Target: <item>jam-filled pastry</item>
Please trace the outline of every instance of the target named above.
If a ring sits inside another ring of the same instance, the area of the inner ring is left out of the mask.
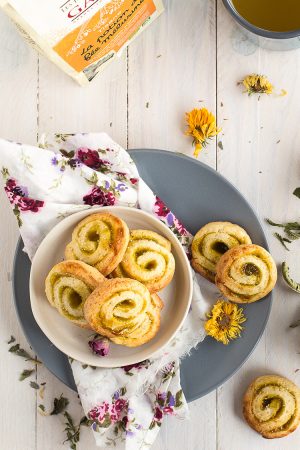
[[[115,277],[125,277],[137,280],[144,284],[151,292],[156,292],[161,290],[171,282],[175,271],[175,259],[171,252],[171,243],[165,238],[153,231],[145,230],[132,230],[130,233],[130,240],[122,261],[112,274]]]
[[[45,290],[47,298],[51,305],[56,308],[61,315],[75,324],[84,328],[90,328],[83,315],[83,306],[86,299],[99,284],[105,280],[104,276],[96,269],[80,261],[73,260],[69,260],[58,263],[52,268],[47,277],[45,283]]]
[[[96,268],[105,276],[111,273],[118,265],[123,258],[125,252],[129,241],[129,230],[125,222],[119,218],[107,212],[102,212],[89,215],[84,220],[80,221],[73,231],[71,241],[65,248],[65,259],[74,259],[82,261]]]
[[[87,299],[84,306],[84,315],[91,328],[101,335],[110,338],[114,343],[130,347],[135,347],[144,344],[153,338],[159,330],[160,324],[160,317],[163,304],[157,294],[150,294],[149,290],[142,284],[135,280],[124,278],[116,278],[107,280],[98,287]]]
[[[252,303],[266,296],[275,286],[277,279],[277,270],[276,265],[271,255],[263,248],[257,245],[252,244],[248,245],[243,245],[235,247],[227,251],[220,259],[215,270],[217,271],[215,281],[217,286],[226,298],[234,302],[241,303]]]
[[[244,229],[237,225],[229,222],[211,222],[202,227],[196,234],[193,239],[191,248],[192,252],[192,265],[195,271],[199,273],[204,277],[213,282],[215,281],[216,265],[222,255],[231,248],[243,244],[251,244],[251,239]]]
[[[243,413],[246,420],[251,427],[265,438],[269,439],[285,437],[296,429],[300,422],[300,389],[291,381],[283,377],[275,375],[262,376],[253,381],[246,391],[243,402]]]

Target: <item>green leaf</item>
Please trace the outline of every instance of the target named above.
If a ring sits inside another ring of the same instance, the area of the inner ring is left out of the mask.
[[[1,173],[2,175],[4,180],[8,178],[9,176],[9,172],[7,168],[3,167],[2,166]]]
[[[68,425],[72,427],[74,426],[73,420],[69,413],[66,410],[64,413],[65,418],[66,416],[67,421],[67,425]],[[62,398],[62,395],[61,396]]]
[[[183,392],[184,391],[180,390],[176,393],[175,400],[175,407],[177,408],[181,406],[182,406],[183,402],[182,401],[182,396]]]
[[[289,274],[289,268],[286,262],[283,262],[282,265],[282,274],[285,281],[291,289],[298,293],[300,293],[300,283],[297,282],[292,279]]]
[[[300,320],[295,321],[297,322],[292,323],[289,327],[291,328],[295,328],[299,326],[300,326]]]
[[[84,178],[89,185],[93,185],[93,186],[97,184],[98,180],[98,177],[96,173],[94,172],[90,178],[84,177]]]
[[[9,341],[7,341],[7,344],[11,344],[11,343],[15,342],[16,339],[15,338],[12,334]]]
[[[156,423],[156,421],[152,420],[152,421],[149,427],[149,430],[151,430],[155,427]]]
[[[220,141],[218,142],[218,146],[222,151],[223,149],[223,145],[222,141]]]
[[[83,416],[80,421],[80,425],[85,426],[90,426],[93,421],[91,421],[85,416]]]
[[[271,220],[267,218],[265,219],[268,224],[272,226],[281,227],[285,227],[285,225],[283,224],[276,223]]]
[[[11,346],[8,351],[26,359],[26,361],[31,361],[38,364],[40,364],[42,363],[38,360],[34,358],[26,351],[22,348],[21,349],[20,344],[16,344],[12,346]]]
[[[55,398],[53,408],[50,414],[51,415],[57,415],[65,411],[65,410],[69,403],[69,401],[67,398],[63,397],[63,394],[60,394],[62,395],[58,398]]]
[[[289,251],[289,248],[286,246],[285,242],[291,243],[291,241],[290,240],[283,237],[278,233],[274,233],[274,235],[279,241],[285,249]]]
[[[40,387],[36,382],[32,381],[30,383],[30,387],[31,387],[36,390],[38,390]]]
[[[43,404],[39,404],[38,407],[41,411],[45,412],[45,406]]]
[[[19,377],[19,381],[23,381],[24,380],[30,376],[32,376],[30,375],[36,371],[34,369],[30,370],[26,370],[26,368],[20,375]]]
[[[157,401],[158,405],[162,407],[164,407],[165,402],[164,401],[162,398],[158,398]]]
[[[300,187],[299,187],[294,190],[293,195],[294,195],[300,199]]]
[[[104,421],[100,424],[98,425],[102,428],[108,428],[111,424],[111,420],[109,415],[107,414],[106,413]]]
[[[69,442],[70,444],[70,448],[76,450],[76,444],[79,442],[80,438],[80,428],[82,424],[84,424],[86,418],[84,417],[83,417],[78,425],[79,426],[75,426],[72,418],[69,413],[66,411],[64,412],[64,416],[66,419],[66,423],[65,421],[66,428],[63,430],[66,432],[67,438],[64,442]]]
[[[127,391],[126,387],[121,387],[119,390],[120,396],[124,396],[125,395]]]
[[[72,151],[69,152],[63,149],[60,149],[60,151],[61,155],[67,158],[71,158],[70,159],[74,157],[75,153],[76,152]]]
[[[167,402],[167,405],[169,405],[172,393],[171,395],[171,391],[168,391],[167,394],[167,400],[166,398]]]

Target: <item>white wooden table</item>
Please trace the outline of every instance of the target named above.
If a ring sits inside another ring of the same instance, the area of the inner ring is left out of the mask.
[[[300,201],[292,195],[293,189],[300,185],[300,126],[300,50],[282,53],[272,52],[250,46],[241,38],[232,19],[224,9],[220,0],[165,0],[166,11],[122,56],[86,88],[81,88],[27,45],[7,18],[0,13],[0,117],[0,136],[32,144],[41,132],[106,131],[122,145],[129,148],[146,147],[160,148],[192,155],[191,141],[183,135],[185,111],[205,105],[214,112],[223,131],[218,140],[223,142],[223,151],[214,140],[201,155],[200,159],[223,174],[240,189],[261,216],[281,220],[299,218]],[[287,450],[300,448],[300,430],[283,440],[265,441],[244,423],[241,412],[241,399],[244,389],[255,376],[268,373],[280,373],[300,384],[300,355],[299,329],[289,330],[290,323],[300,317],[300,297],[285,288],[279,279],[271,316],[264,336],[248,361],[233,378],[216,391],[190,405],[191,419],[185,422],[166,420],[153,450]],[[27,380],[19,383],[18,374],[26,367],[23,360],[8,353],[6,341],[12,333],[27,350],[28,345],[20,329],[13,306],[11,280],[12,261],[18,236],[17,226],[7,200],[1,188],[0,244],[1,248],[0,391],[1,404],[0,421],[1,450],[63,450],[63,420],[61,416],[41,417],[36,410],[40,401],[36,391],[30,388]],[[288,92],[287,97],[248,98],[235,84],[250,72],[265,73],[278,88],[285,88]],[[45,403],[63,393],[71,400],[73,417],[80,418],[82,413],[77,396],[42,367],[38,369],[37,382],[46,381]],[[296,277],[300,265],[299,244],[294,243],[290,252],[285,251],[268,230],[272,252],[278,263],[287,258]],[[79,450],[92,450],[96,448],[89,430],[83,429]]]

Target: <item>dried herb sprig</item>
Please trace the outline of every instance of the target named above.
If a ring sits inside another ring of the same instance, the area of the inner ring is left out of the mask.
[[[62,393],[61,396],[59,398],[55,398],[54,401],[53,408],[50,414],[51,415],[57,415],[65,411],[69,403],[69,402],[68,398],[62,396],[64,395]]]
[[[30,361],[36,364],[43,364],[37,358],[30,355],[27,351],[20,347],[20,344],[16,344],[12,346],[11,346],[8,351],[15,354],[16,355],[25,358],[26,361]]]
[[[289,250],[289,249],[286,244],[286,242],[288,243],[292,243],[290,242],[292,241],[280,235],[279,233],[275,232],[274,235],[283,246],[288,252]]]
[[[22,373],[19,376],[19,381],[22,381],[31,376],[35,371],[35,369],[24,369]]]
[[[296,222],[276,223],[269,219],[266,219],[266,222],[270,225],[274,227],[278,227],[282,228],[284,233],[285,233],[285,236],[283,236],[278,233],[274,233],[274,236],[279,240],[286,250],[290,250],[289,249],[286,244],[287,243],[293,243],[291,242],[300,238],[300,222]]]
[[[80,438],[80,429],[82,425],[86,426],[90,423],[88,423],[88,419],[85,417],[82,418],[77,426],[75,425],[73,420],[69,413],[65,410],[64,415],[66,419],[66,420],[65,424],[66,426],[64,430],[66,433],[67,437],[64,442],[69,442],[70,446],[70,449],[75,450],[77,449],[77,443],[79,442]]]

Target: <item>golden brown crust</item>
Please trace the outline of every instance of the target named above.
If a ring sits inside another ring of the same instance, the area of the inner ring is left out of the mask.
[[[276,265],[271,255],[263,248],[257,245],[251,244],[249,245],[243,245],[235,247],[227,251],[219,260],[216,267],[216,276],[215,281],[216,285],[228,300],[238,303],[252,303],[266,296],[275,286],[277,279],[277,270]]]
[[[102,213],[91,214],[77,224],[72,234],[72,241],[66,246],[65,253],[65,258],[80,260],[95,267],[105,276],[111,273],[118,265],[122,260],[129,241],[129,230],[125,222],[121,219],[107,212],[100,212]]]
[[[174,275],[175,269],[175,260],[171,252],[171,244],[168,240],[157,233],[149,230],[131,230],[129,243],[121,263],[118,266],[111,274],[115,277],[123,277],[135,279],[145,285],[151,293],[160,291],[170,283]]]
[[[56,308],[61,315],[75,324],[84,328],[90,328],[83,315],[83,305],[86,299],[95,288],[105,280],[104,276],[96,269],[80,261],[74,260],[68,260],[56,264],[50,271],[45,281],[45,288],[46,296],[51,305]]]
[[[298,426],[300,422],[300,390],[296,385],[286,378],[275,375],[267,375],[255,379],[248,388],[244,396],[243,403],[243,413],[246,420],[251,427],[265,438],[271,439],[284,437],[293,432]]]
[[[241,244],[251,244],[251,240],[245,230],[238,225],[227,222],[210,222],[201,228],[196,234],[193,239],[191,248],[192,254],[192,259],[191,263],[194,270],[210,281],[215,283],[216,265],[221,256],[229,249]]]
[[[160,326],[160,311],[163,305],[162,301],[156,294],[152,295],[144,285],[135,280],[124,278],[116,278],[107,280],[98,287],[87,299],[84,306],[84,315],[91,328],[100,334],[109,338],[114,342],[118,344],[130,347],[134,347],[142,345],[152,339],[158,331]]]

